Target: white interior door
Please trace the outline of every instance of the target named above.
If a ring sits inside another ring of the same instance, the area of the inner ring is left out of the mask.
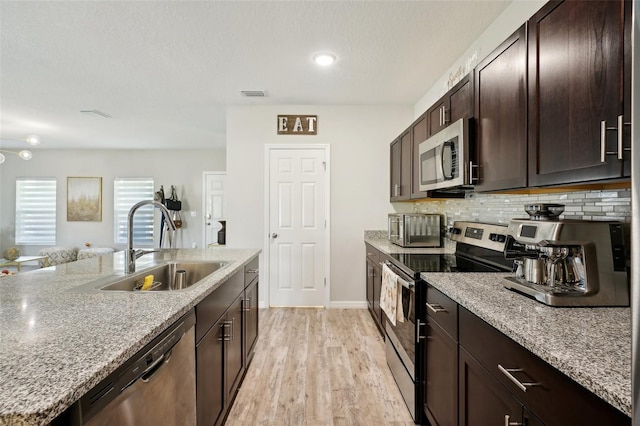
[[[220,220],[226,220],[225,185],[227,175],[223,172],[204,172],[204,215],[204,235],[205,248],[212,244],[217,244],[218,240],[218,232],[222,227]]]
[[[268,231],[270,306],[328,306],[327,259],[328,237],[327,210],[328,204],[327,147],[289,147],[269,149]]]

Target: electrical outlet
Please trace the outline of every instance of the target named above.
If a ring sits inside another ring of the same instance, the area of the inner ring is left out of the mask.
[[[195,248],[193,249],[197,248],[197,243],[196,242],[192,242],[192,248]]]

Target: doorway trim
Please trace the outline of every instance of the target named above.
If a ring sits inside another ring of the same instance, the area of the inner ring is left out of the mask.
[[[270,262],[270,235],[269,231],[270,223],[270,207],[269,203],[270,197],[270,153],[274,150],[304,150],[319,149],[324,151],[326,167],[325,176],[325,216],[326,220],[325,237],[325,268],[324,273],[326,281],[324,296],[324,307],[329,309],[330,305],[331,274],[330,261],[331,210],[330,205],[331,196],[330,175],[331,166],[330,144],[265,144],[264,159],[264,189],[263,194],[264,224],[263,251],[264,255],[262,268],[264,271],[260,278],[266,283],[265,287],[266,293],[265,298],[267,307],[271,307],[270,300],[270,272],[269,268]]]

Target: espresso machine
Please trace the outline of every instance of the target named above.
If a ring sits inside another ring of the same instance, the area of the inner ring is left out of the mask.
[[[530,217],[525,219],[514,219],[510,221],[504,253],[507,259],[514,259],[513,277],[507,277],[505,287],[520,293],[551,306],[574,307],[585,306],[629,306],[629,285],[627,271],[627,254],[625,248],[627,230],[621,222],[590,221],[559,219],[560,214],[564,211],[564,206],[559,204],[537,204],[524,206]]]

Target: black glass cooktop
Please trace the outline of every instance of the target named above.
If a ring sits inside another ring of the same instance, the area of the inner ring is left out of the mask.
[[[421,272],[498,272],[509,271],[510,267],[507,265],[498,266],[485,263],[460,255],[452,254],[412,254],[403,253],[401,254],[391,254],[390,256],[403,264],[410,270],[417,274]],[[497,253],[497,259],[487,259],[489,262],[498,261],[498,265],[504,264],[504,258],[501,253]]]

